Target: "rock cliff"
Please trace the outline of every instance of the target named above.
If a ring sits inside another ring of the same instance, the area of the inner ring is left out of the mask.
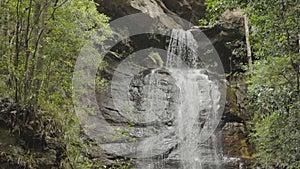
[[[247,139],[248,130],[246,122],[250,117],[250,113],[245,110],[245,100],[244,96],[247,88],[245,83],[246,78],[241,75],[238,77],[230,76],[228,79],[230,85],[228,86],[226,107],[223,113],[222,120],[217,131],[217,135],[221,138],[222,152],[222,156],[229,163],[223,167],[230,169],[241,168],[251,168],[251,156],[254,151]],[[223,13],[220,19],[220,24],[209,27],[204,27],[196,26],[189,28],[192,31],[201,29],[211,41],[218,52],[226,73],[232,74],[243,72],[240,65],[246,65],[247,61],[244,52],[244,25],[243,14],[241,10],[236,10],[232,12],[227,11]],[[141,0],[113,1],[104,0],[100,3],[99,10],[114,19],[127,15],[140,12],[145,13],[154,12],[177,15],[197,25],[199,19],[203,17],[205,13],[204,1],[191,1],[183,0],[175,1],[171,0],[155,1],[157,0],[145,1]],[[161,43],[166,40],[164,37],[155,38],[151,37],[149,41],[149,36],[142,36],[129,38],[129,43],[118,46],[123,53],[119,58],[123,57],[127,50],[135,51],[146,47],[150,44],[161,44],[155,47],[165,48],[167,44]],[[120,119],[116,120],[118,110],[114,109],[112,105],[107,105],[108,101],[100,103],[101,107],[105,113],[108,120],[118,125]],[[102,76],[110,80],[115,69],[122,60],[110,58],[107,63],[112,66],[107,71],[102,72]],[[138,85],[131,89],[133,95],[132,98],[138,106],[141,97],[140,93],[142,86],[141,80]],[[168,155],[176,154],[176,149],[168,148],[168,145],[164,151]],[[162,21],[166,25],[176,25],[176,20],[172,20]],[[108,94],[107,96],[101,95],[98,100],[108,100],[112,97]],[[107,154],[112,160],[118,157],[111,154]],[[156,19],[157,15],[150,13],[150,17]],[[114,161],[109,161],[110,165],[116,165]],[[241,50],[239,54],[234,53],[237,50]],[[143,38],[148,39],[147,42],[142,40]],[[165,75],[163,75],[165,79],[169,78]],[[168,126],[168,121],[164,124]],[[137,135],[132,133],[129,135]],[[177,163],[172,164],[176,166]],[[118,50],[114,51],[118,53]]]
[[[107,0],[96,0],[99,4],[98,11],[105,13],[113,19],[117,19],[117,18],[131,14],[138,13],[153,13],[150,17],[156,17],[156,13],[160,13],[171,14],[176,15],[189,21],[196,25],[198,24],[198,20],[204,16],[205,12],[204,0],[113,0],[115,1]],[[174,22],[172,21],[165,21],[168,22]]]

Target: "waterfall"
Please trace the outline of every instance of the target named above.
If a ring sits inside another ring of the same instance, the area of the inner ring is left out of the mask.
[[[154,105],[159,102],[158,99],[159,99],[157,94],[155,90],[156,90],[157,85],[158,81],[156,77],[156,69],[153,69],[147,77],[148,77],[148,83],[149,85],[147,87],[147,96],[146,100],[148,101],[148,105],[145,107],[148,107],[145,116],[143,120],[144,121],[147,123],[149,123],[159,120],[156,118],[161,117],[155,113],[159,113],[159,111],[156,111],[155,106],[157,106],[158,105]],[[152,159],[151,157],[153,153],[152,149],[153,147],[150,142],[150,144],[145,144],[142,152],[142,156],[147,158],[144,158],[142,168],[146,169],[150,169],[154,168],[153,163],[155,163]],[[151,134],[149,131],[150,130],[145,130],[149,132],[145,134],[147,134],[147,135]]]
[[[176,135],[177,143],[177,153],[180,164],[180,168],[185,169],[219,168],[220,164],[218,149],[218,137],[213,134],[206,140],[202,140],[204,128],[205,129],[213,128],[211,126],[217,123],[216,119],[218,108],[218,99],[220,98],[220,94],[215,83],[209,79],[205,69],[199,69],[197,64],[198,62],[197,43],[191,32],[180,29],[174,29],[171,34],[165,67],[170,74],[175,80],[175,84],[179,89],[178,105],[176,108],[176,112],[173,112],[174,119],[174,129],[172,129]],[[159,84],[157,71],[155,68],[148,76],[148,84],[147,95],[148,109],[145,117],[145,121],[160,121],[164,120],[164,113],[160,112],[156,112],[156,106],[163,104],[167,104],[164,99],[160,98],[155,90]],[[150,163],[154,163],[151,156],[155,142],[148,142],[148,144],[144,146],[142,153],[145,158],[141,168],[145,169],[164,168],[163,157],[159,158],[155,165]],[[157,140],[163,140],[163,136]]]
[[[182,30],[183,29],[173,29],[171,35],[171,37],[168,49],[167,61],[166,66],[169,68],[176,68],[181,69],[186,68],[186,67],[188,63],[191,68],[196,68],[197,55],[197,51],[196,53],[197,47],[197,43],[193,36],[191,32]]]

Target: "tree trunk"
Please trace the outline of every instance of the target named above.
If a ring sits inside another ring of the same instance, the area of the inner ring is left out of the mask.
[[[249,27],[249,23],[248,18],[244,13],[244,19],[245,35],[246,39],[247,53],[248,64],[250,73],[253,71],[252,60],[252,55],[251,46],[249,38],[250,34]]]

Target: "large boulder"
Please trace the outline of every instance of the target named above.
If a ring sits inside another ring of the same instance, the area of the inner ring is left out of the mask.
[[[246,65],[248,60],[247,59],[245,45],[244,17],[242,9],[237,9],[233,11],[225,11],[219,19],[219,23],[212,26],[193,26],[190,30],[196,32],[200,29],[210,40],[213,44],[218,53],[223,65],[224,69],[226,73],[243,72],[241,65]]]

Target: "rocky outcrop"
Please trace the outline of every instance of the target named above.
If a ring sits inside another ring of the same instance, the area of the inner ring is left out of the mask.
[[[227,11],[222,14],[220,18],[219,24],[216,24],[212,26],[195,26],[191,28],[192,31],[202,30],[205,34],[211,41],[218,52],[220,58],[222,62],[224,69],[226,73],[242,72],[241,65],[247,65],[247,59],[246,55],[245,46],[244,19],[242,10],[238,9],[234,11]],[[242,51],[238,53],[236,51]]]
[[[231,162],[229,164],[231,165],[227,168],[233,169],[240,168],[252,168],[253,157],[252,156],[255,152],[254,147],[250,143],[248,137],[249,132],[249,128],[247,125],[247,121],[251,119],[251,112],[247,111],[245,103],[246,103],[246,98],[245,98],[247,90],[246,91],[247,86],[246,83],[247,77],[243,76],[242,74],[237,77],[229,79],[229,84],[227,88],[227,98],[226,105],[220,125],[221,135],[223,147],[223,155],[228,158]]]
[[[251,119],[251,112],[248,112],[246,106],[247,80],[247,76],[243,74],[242,66],[247,64],[245,45],[244,20],[243,11],[239,9],[236,10],[224,12],[220,18],[220,24],[212,27],[196,27],[196,29],[201,29],[208,37],[212,42],[217,50],[222,61],[225,72],[229,74],[228,79],[227,94],[226,105],[219,128],[223,147],[223,156],[229,161],[227,168],[233,169],[240,168],[252,168],[251,164],[252,162],[252,155],[255,151],[248,139],[249,129],[248,131],[247,121]]]
[[[251,156],[254,151],[247,138],[249,132],[247,128],[246,120],[250,118],[250,113],[246,111],[245,104],[245,100],[244,96],[247,88],[245,84],[246,79],[241,76],[239,79],[235,77],[229,80],[231,85],[228,86],[226,107],[223,114],[222,119],[218,129],[217,136],[220,137],[224,160],[228,162],[222,166],[229,169],[243,168],[251,168]],[[232,73],[241,71],[240,66],[247,63],[247,60],[241,55],[234,55],[234,50],[238,48],[242,48],[242,44],[244,40],[244,30],[243,15],[241,10],[237,10],[233,12],[226,12],[222,15],[220,25],[216,25],[212,27],[193,27],[191,31],[201,29],[211,41],[218,52],[226,72],[228,73]],[[114,108],[112,102],[108,101],[112,98],[108,92],[107,95],[98,95],[98,100],[101,100],[100,107],[104,113],[107,120],[111,123],[117,126],[124,126],[132,125],[122,118],[118,118],[125,115]],[[119,44],[119,47],[114,48],[114,52],[119,53],[120,56],[116,57],[107,57],[110,67],[100,75],[110,80],[118,64],[122,62],[122,58],[126,58],[130,52],[129,49],[130,47],[124,48],[125,44]],[[135,51],[149,47],[151,47],[151,43],[156,44],[163,44],[156,46],[164,49],[166,45],[164,41],[166,38],[159,39],[155,38],[149,40],[149,36],[141,36],[143,38],[134,37],[130,38],[130,42],[126,42],[132,47],[131,50]],[[142,87],[148,83],[138,80],[133,83],[130,94],[137,107],[141,107],[140,101],[144,96],[140,94],[143,93]],[[157,151],[165,156],[176,157],[176,149],[172,149],[171,147],[176,147],[173,142],[169,142],[169,145],[161,146],[158,143]],[[139,135],[140,131],[136,130],[126,131],[127,135],[133,137],[135,139],[141,139],[146,136]],[[161,125],[167,128],[172,126],[172,121],[167,121]],[[170,168],[175,167],[179,164],[175,160],[169,163]],[[115,151],[115,152],[121,151],[121,147],[116,149],[114,144],[108,149]],[[112,154],[108,153],[111,159],[115,159],[119,157],[118,153]],[[137,122],[136,127],[144,128],[148,124],[138,124]],[[110,160],[107,162],[111,165],[117,165],[114,160]],[[161,79],[168,79],[168,75],[166,73]],[[158,3],[155,1],[146,1],[150,3]],[[143,39],[148,39],[147,44]],[[123,91],[129,89],[117,89]],[[159,98],[161,92],[157,92]],[[151,130],[145,133],[155,132]],[[139,9],[141,13],[144,10]],[[154,129],[158,132],[159,132],[159,129]],[[152,62],[148,59],[148,63]],[[170,139],[170,137],[166,137],[166,139]],[[169,109],[172,110],[172,105]],[[131,153],[128,151],[127,155]],[[146,77],[147,72],[144,76]]]
[[[149,13],[152,18],[156,18],[160,14],[169,14],[178,16],[187,20],[194,24],[198,24],[198,20],[204,16],[205,11],[204,0],[146,0],[113,0],[115,1],[109,0],[96,0],[96,2],[99,3],[98,11],[109,16],[112,20],[128,15],[136,13]],[[164,20],[165,25],[174,25],[177,21],[166,19],[168,20]]]
[[[237,9],[233,11],[230,11],[228,10],[223,13],[220,18],[220,22],[224,32],[223,34],[228,34],[235,35],[237,36],[230,36],[233,38],[238,38],[242,36],[244,36],[244,17],[243,10],[241,9]]]
[[[162,0],[162,1],[168,9],[170,9],[172,12],[196,25],[199,23],[199,19],[203,18],[205,11],[204,0]]]
[[[136,165],[141,167],[147,165],[154,165],[154,168],[178,168],[180,165],[180,151],[178,147],[182,145],[177,132],[176,122],[178,119],[177,115],[178,107],[180,104],[178,100],[179,88],[175,85],[175,81],[168,71],[162,68],[156,70],[156,74],[152,74],[153,70],[149,69],[141,72],[135,75],[127,73],[128,69],[136,69],[134,64],[130,65],[126,64],[127,71],[123,71],[119,68],[114,66],[110,66],[105,74],[107,78],[114,76],[115,80],[110,81],[110,85],[109,92],[100,92],[97,94],[100,111],[97,113],[98,119],[104,118],[107,123],[98,123],[97,127],[91,130],[99,128],[104,128],[108,125],[118,128],[120,132],[115,135],[103,134],[107,139],[96,137],[94,138],[100,140],[101,145],[107,153],[106,156],[110,156],[114,159],[118,157],[131,157],[137,159]],[[218,165],[224,165],[220,163],[215,164],[217,151],[221,151],[217,145],[216,138],[212,137],[205,142],[201,144],[201,160],[206,161],[205,165],[209,166]],[[210,100],[207,88],[208,75],[205,75],[206,71],[197,72],[197,80],[202,89],[203,102]],[[208,114],[209,108],[199,104],[201,115],[197,123],[201,129],[205,123],[205,114]],[[117,166],[116,162],[112,161],[107,161],[110,165]],[[147,153],[148,148],[152,150]],[[163,165],[160,159],[163,159]],[[149,158],[143,159],[144,156]],[[129,96],[129,100],[125,99]],[[130,82],[127,87],[127,82]],[[198,150],[198,147],[193,148]]]

